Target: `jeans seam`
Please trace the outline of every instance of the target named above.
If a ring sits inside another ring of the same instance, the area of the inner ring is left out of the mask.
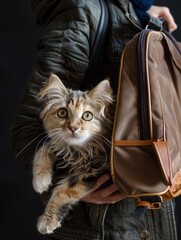
[[[166,207],[170,224],[168,224],[169,228],[170,238],[172,240],[177,240],[176,227],[174,212],[173,202],[172,201],[175,201],[173,199],[171,202],[171,204],[168,204],[172,206],[170,208],[166,202]]]

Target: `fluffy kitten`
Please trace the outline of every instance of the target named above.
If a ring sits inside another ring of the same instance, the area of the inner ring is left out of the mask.
[[[76,90],[67,89],[56,75],[52,74],[47,82],[40,90],[39,101],[44,103],[40,116],[42,120],[48,136],[48,141],[45,142],[36,153],[33,162],[33,187],[38,193],[42,193],[48,190],[52,184],[53,165],[56,158],[57,159],[59,167],[65,169],[67,173],[63,177],[53,188],[50,198],[47,204],[43,215],[39,217],[37,225],[39,232],[43,234],[47,233],[51,233],[58,227],[60,227],[63,219],[68,213],[72,205],[79,201],[85,195],[90,191],[98,176],[102,175],[107,168],[108,170],[107,155],[105,145],[108,143],[107,136],[110,136],[110,130],[111,122],[108,113],[108,106],[113,102],[112,91],[108,80],[104,80],[91,90],[83,92]]]

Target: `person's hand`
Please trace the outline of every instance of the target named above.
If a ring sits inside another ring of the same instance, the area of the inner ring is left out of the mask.
[[[166,20],[167,21],[170,32],[172,32],[176,30],[177,28],[177,24],[176,24],[174,19],[168,7],[155,6],[153,5],[147,12],[150,16]]]
[[[101,204],[112,204],[117,202],[127,197],[126,196],[126,195],[120,193],[117,188],[114,184],[109,185],[103,188],[100,188],[102,184],[106,183],[107,181],[111,179],[111,177],[109,174],[105,174],[98,179],[95,185],[92,189],[92,191],[80,200],[88,203]]]

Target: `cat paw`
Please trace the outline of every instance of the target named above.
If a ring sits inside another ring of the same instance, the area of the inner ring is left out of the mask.
[[[45,173],[40,173],[36,175],[33,176],[33,187],[35,191],[41,194],[41,192],[42,194],[45,190],[46,192],[51,184],[52,178],[52,174],[49,172]]]
[[[38,231],[42,234],[48,234],[53,233],[53,231],[57,228],[61,226],[60,221],[57,220],[55,216],[55,218],[51,216],[43,215],[39,217],[37,225]]]

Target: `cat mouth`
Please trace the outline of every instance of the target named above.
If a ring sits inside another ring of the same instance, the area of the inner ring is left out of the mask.
[[[80,138],[80,136],[76,133],[71,133],[70,136],[72,138]]]
[[[86,133],[82,134],[84,133],[73,132],[75,133],[71,133],[67,134],[67,135],[63,140],[71,145],[81,145],[87,141],[90,137],[90,134]]]
[[[71,136],[65,140],[69,145],[76,146],[82,145],[85,141],[85,139],[80,136],[79,136],[75,134],[71,134]]]

